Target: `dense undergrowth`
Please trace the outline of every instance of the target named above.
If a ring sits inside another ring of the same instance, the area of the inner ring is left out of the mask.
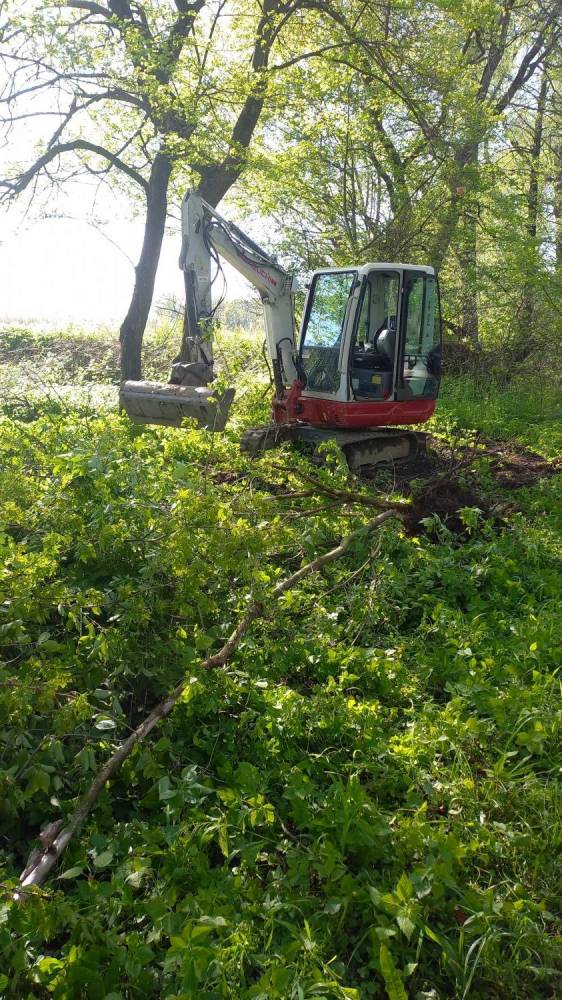
[[[252,464],[237,451],[240,428],[267,420],[267,382],[247,342],[232,342],[229,365],[240,391],[228,433],[136,427],[108,407],[97,415],[89,395],[66,395],[51,356],[41,377],[51,391],[28,402],[13,390],[30,360],[2,355],[5,392],[0,429],[1,598],[0,735],[0,952],[0,991],[11,997],[302,1000],[306,998],[554,998],[562,992],[561,908],[562,844],[560,653],[561,492],[559,475],[508,495],[493,484],[486,458],[479,461],[480,490],[507,511],[500,526],[473,509],[461,511],[466,530],[460,537],[430,515],[425,532],[411,538],[393,521],[295,591],[251,630],[226,671],[202,675],[197,660],[226,636],[248,602],[370,516],[307,492],[298,471],[311,472],[307,458],[286,447]],[[148,743],[136,750],[104,794],[51,883],[22,906],[12,903],[12,889],[41,824],[66,814],[113,748],[186,671],[191,680],[186,697]],[[463,380],[447,385],[432,429],[444,443],[464,443],[477,433],[518,439],[550,457],[562,452],[560,396],[516,385],[502,393]],[[313,471],[332,486],[350,484],[343,467]],[[111,382],[112,370],[100,364],[95,379]]]

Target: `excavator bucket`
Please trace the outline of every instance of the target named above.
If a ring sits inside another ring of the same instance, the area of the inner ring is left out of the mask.
[[[186,386],[162,383],[153,381],[126,381],[121,386],[119,399],[121,407],[133,422],[156,424],[179,427],[185,417],[195,419],[199,426],[214,431],[222,431],[227,421],[235,390],[229,387],[222,395],[217,395],[213,390],[205,387]]]

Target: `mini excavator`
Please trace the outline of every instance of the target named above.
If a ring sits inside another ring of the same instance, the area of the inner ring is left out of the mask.
[[[254,455],[285,440],[302,440],[315,446],[331,438],[341,446],[351,471],[360,473],[373,466],[413,460],[425,447],[425,435],[410,428],[429,420],[435,409],[441,374],[441,325],[438,283],[432,267],[397,263],[374,263],[315,271],[308,288],[298,343],[295,337],[293,301],[298,288],[291,274],[233,223],[227,221],[195,192],[187,192],[182,205],[182,243],[180,261],[186,289],[186,321],[179,359],[173,364],[169,382],[125,381],[120,388],[120,405],[134,422],[180,426],[186,416],[212,431],[224,430],[235,389],[214,392],[213,347],[212,264],[220,265],[220,257],[231,264],[258,289],[263,306],[267,354],[271,363],[275,390],[271,424],[245,432],[241,448]]]

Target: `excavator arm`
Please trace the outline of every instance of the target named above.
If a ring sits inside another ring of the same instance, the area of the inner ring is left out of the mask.
[[[219,257],[227,261],[258,290],[263,305],[268,356],[281,379],[278,389],[293,382],[296,377],[294,358],[294,331],[292,293],[295,285],[292,276],[279,265],[277,261],[234,224],[229,222],[194,192],[188,192],[182,204],[182,244],[179,263],[184,273],[186,290],[187,336],[184,341],[188,340],[196,353],[198,340],[204,355],[201,360],[212,360],[212,325],[213,311],[211,299],[212,273],[212,260],[220,267]]]
[[[224,428],[234,393],[230,388],[219,397],[208,386],[214,380],[213,358],[213,329],[214,311],[212,302],[213,262],[219,269],[221,259],[229,262],[259,291],[264,314],[267,352],[272,364],[277,395],[279,399],[298,376],[294,359],[295,345],[292,294],[294,290],[293,278],[277,261],[235,225],[227,221],[195,192],[188,192],[182,204],[182,243],[179,264],[184,273],[186,310],[184,333],[179,356],[173,364],[169,383],[145,382],[126,382],[121,386],[120,403],[131,418],[138,422],[160,423],[179,426],[184,416],[195,417],[201,425],[217,431]]]

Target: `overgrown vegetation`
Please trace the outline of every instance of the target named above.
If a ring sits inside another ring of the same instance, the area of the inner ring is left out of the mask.
[[[15,388],[30,359],[9,357],[1,341],[5,393],[0,427],[2,579],[0,705],[1,860],[0,991],[12,997],[194,998],[421,998],[557,997],[561,990],[560,928],[562,869],[560,654],[561,475],[539,476],[532,486],[510,491],[500,485],[490,456],[458,470],[457,479],[486,503],[458,510],[462,531],[430,510],[413,536],[393,521],[283,600],[282,607],[251,630],[226,670],[203,675],[197,662],[229,633],[249,601],[369,518],[369,509],[328,498],[321,485],[408,500],[411,491],[395,481],[353,482],[340,465],[312,469],[308,457],[286,447],[251,463],[237,450],[239,430],[268,418],[267,372],[257,369],[250,343],[239,336],[230,343],[230,365],[239,387],[237,409],[227,434],[135,427],[109,408],[96,415],[88,386],[70,396],[42,344],[36,344],[44,391],[27,410],[14,405]],[[431,430],[440,449],[459,457],[478,433],[531,447],[550,459],[561,453],[560,395],[535,386],[499,389],[449,380]],[[13,903],[13,890],[41,824],[67,814],[112,749],[169,689],[186,674],[191,680],[183,701],[147,744],[138,748],[104,791],[87,825],[70,846],[55,879],[21,906]],[[94,379],[111,381],[115,370],[99,354]]]

